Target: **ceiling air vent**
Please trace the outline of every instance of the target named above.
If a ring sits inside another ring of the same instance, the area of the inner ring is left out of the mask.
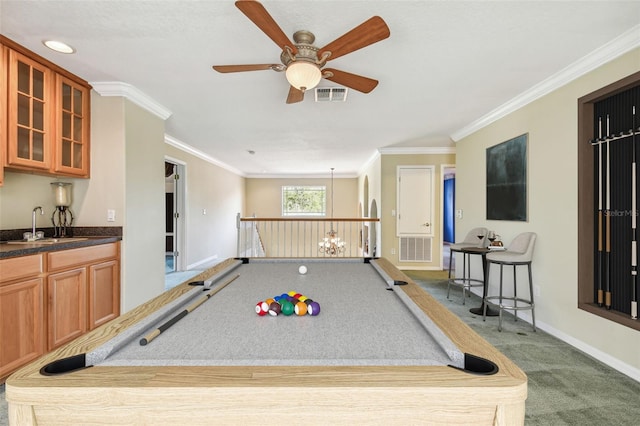
[[[346,101],[348,89],[341,87],[323,87],[315,89],[315,102],[342,102]]]

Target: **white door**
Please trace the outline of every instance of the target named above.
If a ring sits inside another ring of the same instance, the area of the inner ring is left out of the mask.
[[[397,171],[398,177],[398,184],[397,191],[398,197],[397,204],[398,208],[397,217],[397,236],[432,236],[434,227],[432,219],[433,217],[433,201],[434,189],[433,184],[434,166],[399,166]]]

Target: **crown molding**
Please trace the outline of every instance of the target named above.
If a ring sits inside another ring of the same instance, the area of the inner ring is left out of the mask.
[[[293,179],[316,178],[326,178],[330,177],[330,173],[300,174],[248,174],[226,164],[191,146],[165,133],[165,143],[174,147],[186,153],[190,154],[239,176],[246,178],[267,179],[267,178],[278,179]],[[334,174],[334,178],[352,178],[359,177],[355,174],[346,173],[342,174]]]
[[[365,163],[358,171],[357,174],[358,177],[364,175],[368,168],[369,169],[381,156],[379,150],[376,150],[372,156]]]
[[[537,84],[499,107],[459,130],[451,134],[451,138],[456,142],[540,98],[597,68],[640,46],[640,24],[636,26],[553,75]]]
[[[300,174],[270,174],[264,173],[266,174],[248,174],[244,177],[255,179],[330,179],[330,173],[322,173]],[[335,173],[334,176],[335,179],[347,179],[356,178],[359,176],[354,173],[340,173],[342,174]]]
[[[247,177],[243,172],[224,163],[187,144],[165,133],[165,143],[174,147],[182,151],[195,156],[201,159],[226,170],[242,177]]]
[[[127,99],[157,116],[163,120],[168,119],[172,114],[172,112],[135,87],[129,84],[121,82],[92,82],[90,83],[95,91],[102,96],[112,96],[123,97]]]
[[[456,147],[387,147],[385,148],[380,148],[378,151],[383,155],[395,155],[393,154],[408,155],[412,154],[415,155],[429,155],[452,154],[456,154]]]

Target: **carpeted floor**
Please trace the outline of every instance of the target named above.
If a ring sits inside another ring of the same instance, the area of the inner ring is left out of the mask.
[[[525,425],[640,425],[640,383],[635,381],[543,331],[533,332],[531,325],[523,321],[513,321],[514,317],[508,314],[503,318],[503,332],[497,330],[498,317],[490,317],[485,321],[467,310],[472,307],[480,306],[482,300],[473,294],[462,306],[460,288],[452,288],[449,301],[446,297],[447,287],[446,272],[430,272],[404,271],[409,276],[459,317],[473,329],[517,364],[528,375],[528,398],[526,402]]]
[[[512,316],[506,315],[502,332],[497,332],[497,318],[488,318],[485,323],[482,318],[470,313],[467,309],[480,305],[480,298],[473,294],[462,306],[460,289],[452,289],[450,301],[446,299],[446,272],[429,272],[407,271],[406,273],[426,290],[523,369],[528,377],[528,398],[526,402],[525,425],[578,425],[582,426],[599,425],[640,425],[640,384],[589,356],[542,331],[533,332],[530,324],[523,321],[514,322]],[[8,426],[6,402],[4,396],[4,385],[0,385],[0,426]]]

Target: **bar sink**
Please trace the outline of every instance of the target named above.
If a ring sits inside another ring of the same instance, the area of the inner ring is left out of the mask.
[[[7,244],[35,245],[50,245],[66,243],[81,241],[87,240],[87,237],[75,237],[71,238],[44,238],[39,240],[29,241],[23,240],[19,240],[7,241]]]

